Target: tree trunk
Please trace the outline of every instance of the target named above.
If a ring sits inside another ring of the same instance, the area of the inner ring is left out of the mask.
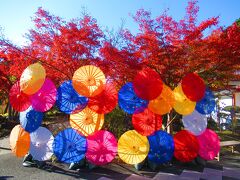
[[[11,122],[12,118],[12,108],[10,104],[8,107],[8,118]]]
[[[4,114],[6,114],[8,112],[9,104],[10,106],[9,100],[4,110]]]
[[[165,130],[167,130],[167,133],[172,134],[173,133],[173,129],[172,124],[175,118],[172,117],[172,110],[171,112],[167,114],[167,126],[166,124]]]
[[[167,133],[169,133],[170,135],[171,131],[171,125],[172,123],[171,122],[170,113],[168,113],[167,116]],[[170,122],[171,124],[169,124]]]

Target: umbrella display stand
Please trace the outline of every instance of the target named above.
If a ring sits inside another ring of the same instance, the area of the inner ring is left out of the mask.
[[[29,158],[30,166],[42,168],[51,164],[57,163],[68,164],[69,170],[86,169],[92,170],[97,167],[106,165],[113,162],[117,164],[125,163],[137,170],[145,168],[154,171],[162,167],[169,166],[176,161],[183,163],[190,163],[200,157],[204,160],[212,160],[220,152],[219,139],[216,133],[206,128],[207,124],[206,115],[211,113],[214,109],[215,105],[215,98],[210,89],[205,87],[203,79],[196,73],[190,73],[186,75],[174,90],[163,83],[158,73],[149,68],[145,68],[137,73],[132,82],[128,82],[117,91],[113,82],[109,83],[101,69],[93,65],[81,66],[74,74],[72,80],[65,81],[56,88],[54,82],[47,77],[48,73],[41,64],[36,63],[26,68],[23,73],[20,79],[11,89],[9,95],[10,102],[13,108],[20,113],[21,124],[13,128],[10,138],[12,151],[16,156],[22,157],[29,152],[33,158]],[[133,119],[127,123],[131,123],[134,129],[129,130],[122,134],[120,138],[116,139],[114,134],[103,128],[105,114],[110,113],[117,105]],[[178,132],[173,136],[162,130],[162,115],[171,113],[173,109],[179,114],[183,116],[183,122],[185,129]],[[65,114],[64,119],[60,120],[55,124],[51,123],[47,124],[48,129],[43,127],[42,122],[45,113],[53,107],[56,100],[56,106],[60,112]],[[26,166],[27,158],[23,159]]]

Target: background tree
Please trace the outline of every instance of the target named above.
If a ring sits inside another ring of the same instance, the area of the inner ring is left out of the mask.
[[[218,27],[218,17],[209,18],[197,24],[197,14],[199,10],[196,0],[191,0],[186,8],[186,14],[183,19],[176,21],[165,12],[161,15],[154,18],[151,16],[151,12],[140,9],[133,18],[138,23],[139,31],[136,35],[132,34],[127,28],[121,32],[122,38],[125,42],[119,46],[114,45],[107,41],[101,49],[101,55],[104,62],[104,66],[109,66],[113,73],[110,77],[122,84],[132,80],[137,71],[147,66],[159,73],[164,83],[174,89],[185,75],[190,72],[196,72],[204,79],[207,86],[216,91],[224,90],[233,88],[229,84],[230,80],[239,80],[240,46],[239,34],[240,29],[236,22],[227,28]],[[208,28],[214,29],[209,33],[205,33]]]

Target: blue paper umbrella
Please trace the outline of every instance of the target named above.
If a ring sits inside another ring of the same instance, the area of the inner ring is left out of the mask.
[[[59,161],[67,163],[78,162],[84,158],[86,151],[87,147],[86,146],[86,139],[85,137],[80,135],[77,131],[71,128],[68,128],[58,133],[54,140],[53,147],[54,154],[55,154]]]
[[[19,117],[21,126],[25,129],[24,130],[30,133],[34,132],[36,130],[41,126],[43,118],[43,113],[41,112],[35,111],[32,107],[31,105],[26,111],[20,112],[20,116]]]
[[[204,114],[210,114],[213,110],[214,112],[215,105],[216,107],[215,97],[211,90],[208,88],[206,88],[205,95],[201,101],[197,102],[196,107],[196,109],[199,113]]]
[[[70,79],[69,81],[65,81],[63,84],[62,83],[58,89],[57,96],[57,105],[60,110],[61,111],[67,114],[71,114],[76,113],[82,110],[87,106],[88,102],[88,98],[85,97],[78,94],[74,89],[72,85],[72,81]]]
[[[167,162],[171,160],[173,156],[174,150],[174,142],[172,136],[164,131],[160,130],[161,131],[156,131],[153,135],[149,136],[148,137],[149,142],[150,146],[150,150],[148,156],[148,157],[150,161],[158,164],[162,164]]]
[[[133,88],[133,84],[131,82],[127,82],[119,91],[118,96],[119,105],[121,109],[130,114],[139,113],[144,111],[144,110],[148,105],[149,101],[145,100],[142,99],[138,97],[135,93]]]

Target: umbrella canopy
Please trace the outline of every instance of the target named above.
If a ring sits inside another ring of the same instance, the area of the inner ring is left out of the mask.
[[[189,131],[195,135],[197,136],[201,134],[206,130],[207,126],[207,118],[206,116],[201,114],[196,111],[195,110],[192,114],[185,116],[184,115],[182,119],[184,127]]]
[[[86,151],[87,147],[86,142],[86,138],[82,136],[75,130],[71,128],[68,128],[64,130],[59,132],[54,139],[53,148],[54,153],[59,161],[67,163],[78,162],[84,158],[85,156]]]
[[[10,147],[12,152],[18,157],[22,157],[26,155],[30,148],[30,134],[23,129],[20,125],[16,125],[12,130],[10,134]]]
[[[20,90],[20,82],[18,81],[11,87],[9,95],[9,99],[10,103],[13,108],[14,109],[19,112],[21,112],[27,110],[30,106],[31,104],[30,97],[31,96],[27,95]]]
[[[57,98],[56,103],[59,110],[67,114],[69,114],[76,113],[81,111],[87,106],[88,102],[88,98],[78,94],[74,89],[72,85],[72,81],[64,81],[59,87],[57,91]]]
[[[85,136],[87,136],[101,129],[104,123],[104,115],[102,114],[98,114],[87,107],[85,109],[78,113],[70,115],[70,123],[71,127],[75,129]]]
[[[118,100],[118,94],[116,90],[114,85],[112,84],[106,84],[103,91],[98,95],[93,97],[90,97],[89,100],[88,107],[92,110],[100,114],[105,114],[110,112],[116,107]]]
[[[32,107],[31,105],[26,111],[22,112],[20,112],[20,116],[19,117],[21,126],[25,129],[25,131],[29,132],[29,133],[33,132],[39,128],[41,126],[43,118],[43,113],[41,112],[35,111]]]
[[[200,147],[199,152],[199,156],[206,160],[212,160],[216,157],[220,150],[220,141],[218,135],[213,131],[209,129],[206,129],[206,131],[197,137],[199,144]]]
[[[148,101],[140,98],[136,95],[133,89],[133,85],[131,82],[127,82],[119,91],[118,96],[118,101],[120,108],[129,114],[138,113],[144,111],[144,110],[148,105]]]
[[[52,108],[53,105],[55,104],[57,92],[56,88],[54,84],[50,79],[46,79],[44,83],[38,92],[31,96],[31,101],[33,109],[40,112],[45,112]]]
[[[152,113],[148,108],[143,111],[143,112],[135,114],[132,115],[132,123],[135,130],[139,133],[144,136],[148,136],[152,134],[156,131],[160,129],[161,129],[162,125],[162,117],[159,115]]]
[[[120,138],[118,142],[118,154],[119,156],[125,163],[130,164],[137,164],[141,162],[147,157],[149,150],[149,143],[147,137],[143,136],[136,131],[134,130],[130,130],[126,132],[120,137]]]
[[[44,83],[46,75],[46,72],[43,66],[39,63],[35,63],[33,64],[28,66],[23,72],[20,78],[20,85],[21,91],[22,91],[26,94],[31,95],[35,93],[41,88]]]
[[[216,105],[215,97],[211,90],[208,88],[206,88],[205,94],[202,100],[198,101],[196,105],[196,109],[199,113],[204,114],[210,114],[215,109]]]
[[[155,71],[149,68],[144,68],[144,69],[137,73],[137,74],[134,79],[133,84],[134,90],[138,97],[148,100],[152,100],[158,97],[161,93],[163,88],[163,84],[159,74]]]
[[[81,67],[77,70],[75,72],[72,80],[74,89],[81,95],[88,97],[96,96],[97,94],[101,93],[104,88],[104,86],[106,82],[105,76],[101,69],[95,66],[91,65],[87,65]]]
[[[42,161],[49,160],[53,154],[53,144],[54,138],[51,132],[47,129],[43,127],[39,127],[35,132],[31,133],[30,134],[31,141],[30,148],[30,153],[33,157],[33,159],[40,161]]]
[[[195,136],[189,132],[185,130],[181,130],[181,131],[174,135],[174,143],[175,147],[174,154],[175,158],[182,162],[189,162],[196,158],[198,154],[199,150],[199,144],[196,136]]]
[[[100,130],[91,135],[90,134],[87,138],[87,146],[86,159],[90,162],[96,165],[104,165],[110,163],[115,157],[117,153],[117,141],[113,134],[109,132],[104,130]]]
[[[194,102],[188,99],[184,94],[182,90],[182,89],[181,85],[179,85],[174,89],[173,94],[174,92],[175,102],[174,107],[172,108],[176,109],[174,110],[180,114],[185,115],[191,114],[194,110],[196,105],[196,102]]]
[[[158,131],[153,134],[154,135],[148,136],[148,140],[150,145],[150,149],[148,155],[148,157],[150,161],[158,164],[162,164],[167,162],[171,160],[173,156],[174,150],[174,143],[173,138],[171,135],[164,131]]]
[[[151,111],[157,114],[162,115],[163,115],[170,112],[173,107],[175,103],[175,98],[173,92],[168,86],[164,85],[163,84],[163,89],[161,94],[155,99],[150,101],[148,107]]]
[[[191,100],[192,101],[197,101],[201,100],[204,96],[205,92],[205,84],[203,80],[198,74],[194,73],[190,73],[183,77],[182,82],[182,89],[187,98]]]

